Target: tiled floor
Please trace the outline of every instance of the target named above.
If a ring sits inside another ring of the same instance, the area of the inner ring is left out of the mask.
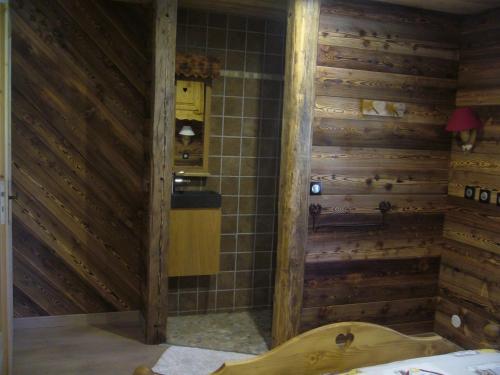
[[[256,310],[254,311],[249,311],[225,313],[219,313],[200,315],[193,315],[170,317],[168,323],[168,334],[167,341],[169,345],[173,345],[188,346],[218,350],[256,354],[267,351],[270,344],[271,336],[272,312],[269,310]]]

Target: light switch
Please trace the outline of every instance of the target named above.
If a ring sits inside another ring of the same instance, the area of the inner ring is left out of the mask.
[[[310,195],[321,195],[322,189],[321,182],[311,182],[310,185]]]

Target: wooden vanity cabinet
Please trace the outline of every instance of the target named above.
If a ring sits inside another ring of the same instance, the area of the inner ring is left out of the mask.
[[[221,229],[221,208],[183,208],[181,209],[171,209],[170,214],[170,227],[169,231],[170,239],[170,243],[167,264],[168,276],[175,276],[211,275],[219,272],[220,247]]]

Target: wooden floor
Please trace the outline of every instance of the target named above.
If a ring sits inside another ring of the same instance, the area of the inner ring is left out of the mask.
[[[36,328],[16,330],[14,340],[14,375],[54,374],[61,375],[124,375],[132,374],[135,367],[141,364],[153,366],[167,347],[166,345],[154,346],[148,346],[140,343],[141,331],[138,326],[120,327],[109,327],[103,328],[89,326],[79,327]]]

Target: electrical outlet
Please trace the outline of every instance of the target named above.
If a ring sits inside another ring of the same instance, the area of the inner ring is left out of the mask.
[[[322,182],[311,182],[310,185],[310,195],[321,195],[322,188],[321,183]]]
[[[491,193],[489,190],[485,189],[481,189],[480,192],[479,197],[479,201],[482,203],[490,203]]]
[[[475,198],[475,192],[476,188],[472,186],[466,186],[464,192],[464,197],[467,199],[474,200]]]

